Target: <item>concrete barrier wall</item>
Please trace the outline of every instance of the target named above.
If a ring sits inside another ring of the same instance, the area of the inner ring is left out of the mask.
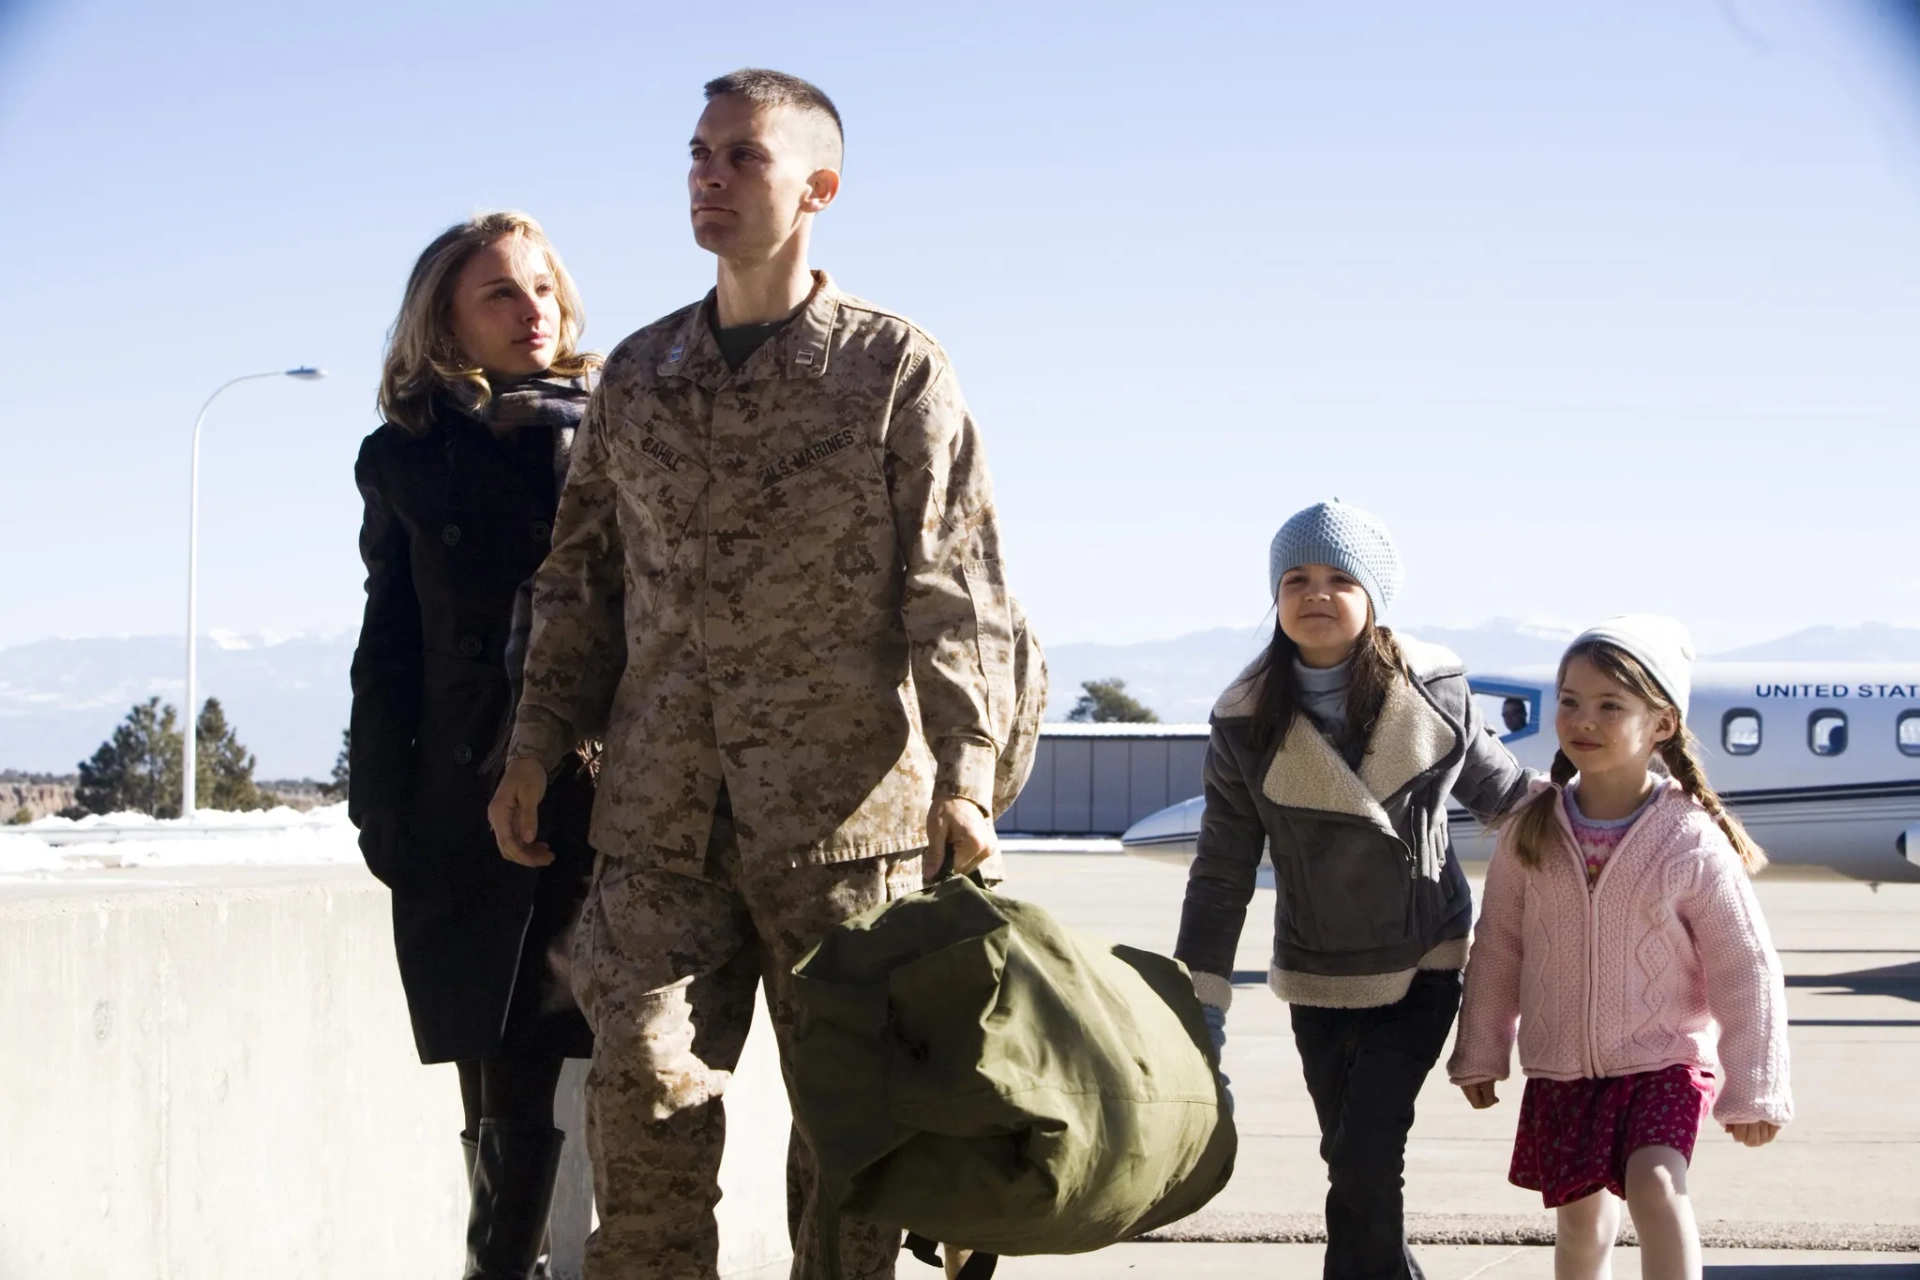
[[[277,1280],[410,1280],[459,1274],[465,1216],[457,1081],[452,1068],[417,1063],[394,962],[386,891],[358,868],[110,872],[0,888],[0,1280],[216,1280],[272,1274]],[[742,1273],[786,1256],[783,1170],[788,1111],[764,1017],[729,1094],[730,1138],[722,1213],[723,1272]],[[576,1260],[586,1204],[577,1183],[557,1214],[574,1238],[556,1242],[557,1261]]]

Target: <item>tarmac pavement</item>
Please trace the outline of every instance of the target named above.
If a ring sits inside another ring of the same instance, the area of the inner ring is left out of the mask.
[[[1258,1277],[1262,1280],[1311,1280],[1321,1275],[1321,1247],[1307,1244],[1140,1244],[1123,1245],[1082,1257],[1003,1259],[995,1275],[1010,1280],[1064,1280],[1068,1277],[1121,1277],[1125,1280],[1222,1280]],[[1851,1252],[1791,1252],[1727,1249],[1705,1251],[1705,1280],[1920,1280],[1920,1254],[1897,1255]],[[1538,1280],[1552,1275],[1552,1250],[1542,1246],[1435,1246],[1416,1250],[1428,1280]],[[1641,1270],[1637,1248],[1616,1249],[1613,1264],[1613,1280],[1640,1280]],[[903,1280],[917,1280],[903,1265],[899,1273]],[[939,1274],[929,1269],[923,1272],[931,1280]]]
[[[1768,880],[1756,885],[1788,976],[1796,1119],[1771,1146],[1752,1151],[1715,1129],[1703,1131],[1694,1159],[1691,1192],[1713,1280],[1806,1280],[1814,1276],[1920,1280],[1920,885],[1869,885],[1835,880]],[[1235,1092],[1242,1147],[1234,1180],[1207,1210],[1171,1230],[1178,1242],[1142,1242],[1078,1257],[1003,1259],[999,1275],[1011,1277],[1120,1276],[1198,1280],[1217,1276],[1314,1277],[1321,1272],[1317,1234],[1324,1183],[1316,1123],[1302,1080],[1284,1005],[1265,990],[1274,894],[1265,887],[1256,894],[1236,960],[1236,990],[1225,1064]],[[1505,1083],[1500,1106],[1476,1113],[1437,1069],[1424,1092],[1408,1152],[1407,1199],[1417,1250],[1431,1280],[1550,1275],[1552,1219],[1533,1194],[1505,1181],[1521,1079]],[[1185,871],[1121,854],[1011,852],[1007,893],[1044,905],[1064,922],[1112,940],[1170,953],[1177,932]],[[1638,1277],[1637,1250],[1622,1248],[1615,1263],[1618,1280]],[[919,1274],[908,1259],[899,1274]]]

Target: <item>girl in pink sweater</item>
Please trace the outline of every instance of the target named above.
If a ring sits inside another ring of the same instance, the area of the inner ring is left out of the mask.
[[[1637,1228],[1646,1280],[1701,1276],[1699,1241],[1687,1195],[1688,1164],[1700,1125],[1708,1110],[1736,1140],[1763,1146],[1791,1119],[1784,980],[1749,879],[1765,857],[1708,784],[1684,722],[1693,653],[1684,628],[1669,618],[1629,614],[1583,633],[1561,660],[1556,728],[1560,744],[1548,782],[1503,820],[1466,971],[1464,1001],[1449,1075],[1476,1109],[1496,1104],[1495,1082],[1506,1079],[1516,1035],[1526,1077],[1510,1177],[1557,1209],[1556,1280],[1607,1277],[1623,1197]]]

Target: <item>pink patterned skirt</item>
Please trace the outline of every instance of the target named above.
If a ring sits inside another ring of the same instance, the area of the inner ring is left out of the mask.
[[[1565,1081],[1531,1078],[1525,1084],[1509,1178],[1514,1185],[1541,1192],[1548,1209],[1570,1204],[1604,1188],[1624,1198],[1627,1158],[1637,1148],[1653,1145],[1672,1147],[1689,1161],[1701,1124],[1710,1114],[1718,1086],[1712,1073],[1685,1064],[1621,1077]]]

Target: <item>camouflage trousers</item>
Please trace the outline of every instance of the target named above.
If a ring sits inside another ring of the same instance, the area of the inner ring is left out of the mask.
[[[844,920],[922,887],[919,852],[821,866],[743,869],[729,819],[717,816],[703,876],[681,875],[603,855],[574,937],[574,990],[597,1035],[587,1086],[588,1138],[600,1223],[586,1247],[586,1280],[715,1280],[719,1239],[713,1212],[720,1195],[717,1178],[725,1136],[724,1091],[741,1054],[762,980],[784,1067],[794,1015],[790,969],[827,931]],[[793,1280],[821,1280],[825,1275],[816,1223],[817,1170],[797,1130],[790,1137],[787,1173]],[[894,1276],[900,1233],[843,1217],[840,1248],[846,1280]]]

